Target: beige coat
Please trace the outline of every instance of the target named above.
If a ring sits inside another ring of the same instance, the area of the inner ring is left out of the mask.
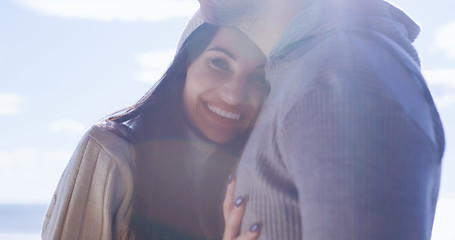
[[[85,134],[73,155],[60,180],[45,218],[42,233],[42,239],[126,239],[128,234],[128,225],[132,209],[133,179],[133,146],[112,132],[103,123],[94,126]]]

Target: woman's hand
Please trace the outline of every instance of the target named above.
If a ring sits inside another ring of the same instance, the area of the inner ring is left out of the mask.
[[[239,235],[240,226],[243,216],[245,209],[245,202],[243,198],[239,197],[235,200],[235,179],[232,177],[227,187],[225,198],[223,204],[223,211],[225,224],[225,228],[223,236],[223,240],[255,240],[259,235],[259,224],[253,224],[249,230]]]

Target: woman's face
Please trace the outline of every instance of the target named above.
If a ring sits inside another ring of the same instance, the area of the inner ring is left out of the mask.
[[[211,141],[222,144],[230,141],[253,125],[263,100],[268,92],[268,88],[265,81],[264,66],[266,58],[257,46],[242,33],[234,29],[221,27],[214,37],[212,41],[199,57],[194,60],[189,67],[183,92],[183,101],[187,116],[191,124],[198,129]]]

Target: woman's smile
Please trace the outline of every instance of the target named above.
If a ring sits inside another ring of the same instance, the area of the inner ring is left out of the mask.
[[[209,100],[205,100],[201,97],[199,104],[199,108],[200,108],[196,117],[198,122],[202,123],[205,130],[210,129],[216,129],[217,134],[228,134],[227,132],[231,132],[232,134],[238,131],[243,131],[245,123],[250,121],[249,118],[253,118],[254,111],[247,105],[239,105],[235,106],[229,105],[220,101]],[[227,131],[226,133],[223,132]]]
[[[208,103],[206,104],[208,109],[219,116],[221,116],[221,117],[233,120],[239,120],[240,118],[240,114],[228,111],[211,104]]]

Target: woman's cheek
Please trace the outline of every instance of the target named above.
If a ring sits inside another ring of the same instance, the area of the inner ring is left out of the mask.
[[[222,80],[224,76],[218,72],[212,69],[206,69],[200,72],[199,77],[201,80],[201,84],[203,84],[207,87],[213,87],[219,84]]]

